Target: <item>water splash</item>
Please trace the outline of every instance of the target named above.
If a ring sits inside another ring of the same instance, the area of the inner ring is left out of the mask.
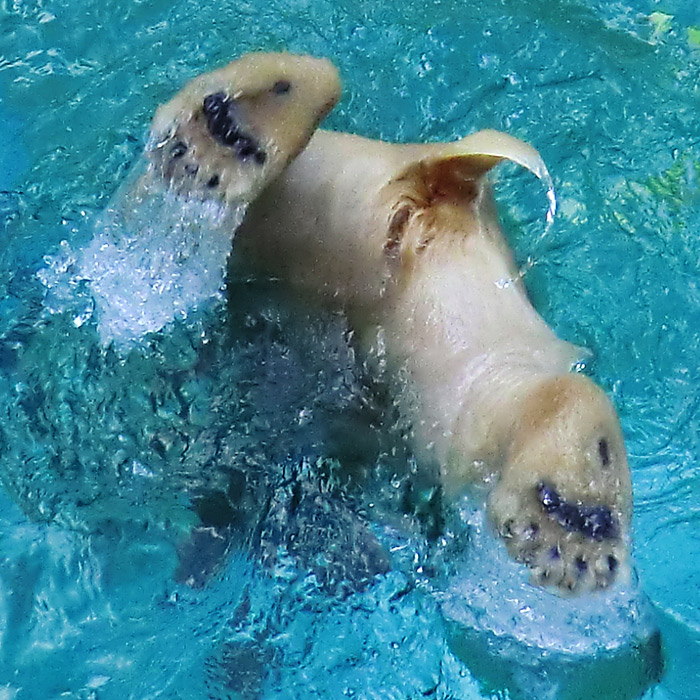
[[[175,319],[184,319],[189,312],[206,302],[220,297],[224,286],[225,271],[234,233],[245,214],[245,203],[233,208],[215,201],[190,198],[175,194],[159,181],[142,161],[108,206],[93,222],[93,239],[83,248],[74,251],[64,240],[58,255],[44,257],[46,266],[36,273],[46,289],[45,308],[51,313],[70,313],[75,326],[79,327],[94,317],[102,344],[129,347],[149,333],[159,331]]]
[[[457,515],[460,522],[454,526],[467,528],[469,545],[461,563],[457,562],[445,583],[442,595],[442,609],[453,651],[469,665],[478,664],[478,658],[487,660],[474,669],[478,676],[496,678],[510,689],[514,697],[569,698],[571,690],[579,682],[585,685],[593,676],[599,679],[596,698],[638,698],[662,673],[663,664],[656,618],[651,603],[642,591],[635,571],[628,582],[620,581],[609,589],[584,596],[561,597],[528,582],[522,566],[509,558],[504,547],[490,533],[483,509],[465,499]],[[616,678],[624,678],[618,688]]]

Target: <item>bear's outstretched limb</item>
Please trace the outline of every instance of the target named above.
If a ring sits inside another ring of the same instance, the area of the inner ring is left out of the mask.
[[[247,207],[305,146],[320,122],[338,100],[340,88],[337,70],[328,60],[290,54],[250,53],[219,69],[196,77],[155,113],[144,154],[95,223],[93,240],[77,254],[76,270],[80,279],[87,280],[96,303],[96,315],[101,341],[126,347],[220,293],[234,233]],[[51,272],[46,277],[47,286],[54,285]]]
[[[341,90],[337,69],[327,60],[291,53],[247,53],[222,68],[196,77],[168,102],[158,109],[152,122],[147,153],[158,178],[164,178],[175,191],[231,203],[249,202],[288,165],[306,144],[322,120],[337,102]]]

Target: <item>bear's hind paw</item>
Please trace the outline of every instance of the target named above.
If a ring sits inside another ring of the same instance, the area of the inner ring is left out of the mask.
[[[532,493],[520,495],[513,492],[505,493],[498,486],[489,501],[489,514],[498,534],[503,540],[511,557],[531,568],[531,579],[534,584],[555,589],[562,594],[579,594],[607,588],[617,581],[628,579],[627,546],[620,530],[619,521],[606,506],[567,502],[551,486],[538,484]]]

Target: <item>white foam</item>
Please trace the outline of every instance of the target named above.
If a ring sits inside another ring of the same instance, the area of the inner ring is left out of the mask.
[[[640,588],[634,572],[629,582],[616,584],[607,590],[579,596],[563,597],[529,583],[525,567],[509,558],[504,545],[489,531],[483,508],[477,508],[465,502],[460,515],[468,531],[469,543],[466,560],[448,582],[443,603],[443,612],[447,618],[471,630],[488,633],[506,646],[514,644],[523,647],[536,648],[543,652],[583,657],[592,657],[624,649],[634,642],[649,638],[656,629],[652,607]]]
[[[46,267],[37,273],[47,290],[45,306],[52,313],[72,313],[75,326],[80,326],[95,315],[102,344],[132,345],[146,334],[160,330],[173,320],[184,317],[204,302],[220,297],[224,286],[226,265],[234,234],[244,215],[245,205],[226,207],[219,203],[180,196],[168,190],[157,180],[144,177],[145,166],[141,165],[95,221],[93,238],[85,248],[74,251],[64,240],[58,255],[45,257]]]

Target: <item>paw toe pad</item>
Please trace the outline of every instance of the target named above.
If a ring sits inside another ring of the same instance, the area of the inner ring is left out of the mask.
[[[538,499],[543,509],[549,517],[555,520],[569,532],[577,532],[585,537],[598,541],[609,539],[615,539],[619,537],[619,528],[615,517],[608,506],[593,506],[567,502],[550,484],[540,483],[536,489]]]

